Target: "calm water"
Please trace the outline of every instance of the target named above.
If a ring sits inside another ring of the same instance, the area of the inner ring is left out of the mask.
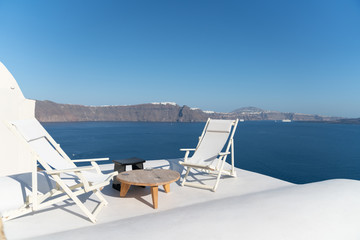
[[[235,136],[235,157],[236,167],[264,174],[295,183],[307,183],[326,179],[339,178],[360,179],[360,125],[350,125],[311,123],[300,123],[294,122],[288,123],[260,121],[262,122],[240,122]],[[84,123],[48,123],[43,125],[72,159],[103,157],[110,157],[110,160],[127,158],[135,156],[146,159],[176,158],[183,157],[183,153],[178,149],[195,147],[205,123],[138,123],[116,122],[86,122]]]

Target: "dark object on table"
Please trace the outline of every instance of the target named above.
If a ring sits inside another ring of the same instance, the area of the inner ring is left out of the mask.
[[[113,160],[114,164],[114,170],[120,172],[118,173],[126,171],[126,167],[127,165],[131,165],[132,166],[132,170],[141,169],[143,169],[143,164],[145,161],[145,160],[140,158],[134,157],[131,158],[119,160]],[[121,187],[121,184],[114,176],[113,181],[113,185],[112,183],[113,188],[119,191],[120,191]]]

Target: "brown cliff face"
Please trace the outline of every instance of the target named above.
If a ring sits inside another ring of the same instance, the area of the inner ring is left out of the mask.
[[[85,106],[81,105],[59,104],[49,101],[36,101],[35,115],[38,120],[42,122],[67,122],[71,121],[75,122],[82,121],[124,121],[157,122],[195,122],[206,121],[208,115],[200,110],[191,110],[189,107],[170,104],[144,104],[128,106]]]
[[[180,106],[176,104],[167,103],[155,104],[145,104],[125,106],[88,106],[80,105],[60,104],[49,101],[36,101],[35,115],[38,120],[42,122],[68,122],[91,121],[119,121],[142,122],[204,122],[207,118],[228,119],[234,119],[238,118],[246,121],[263,120],[281,120],[288,119],[294,121],[335,121],[342,118],[328,117],[295,113],[285,113],[274,111],[266,111],[256,108],[242,108],[230,113],[213,113],[205,112],[199,109],[192,109],[187,106]]]

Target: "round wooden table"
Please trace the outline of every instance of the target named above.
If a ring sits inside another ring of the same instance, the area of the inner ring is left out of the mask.
[[[151,186],[151,191],[154,210],[158,208],[158,186],[162,184],[166,193],[170,192],[170,183],[177,181],[180,177],[180,175],[177,171],[162,169],[145,169],[143,170],[137,170],[122,172],[117,175],[116,179],[121,182],[121,186],[120,197],[125,197],[131,185],[144,186]]]

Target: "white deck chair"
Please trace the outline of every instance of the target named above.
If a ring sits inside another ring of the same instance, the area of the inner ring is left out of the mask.
[[[217,187],[222,174],[224,174],[236,177],[236,174],[234,166],[234,141],[233,139],[238,122],[238,119],[234,120],[226,120],[208,119],[197,146],[195,149],[179,149],[182,151],[186,151],[184,161],[180,161],[179,163],[188,168],[182,182],[182,186],[189,186],[212,190],[215,191]],[[210,186],[206,185],[187,182],[187,178],[191,168],[204,170],[207,172],[217,174],[217,177],[214,186]],[[231,170],[224,170],[224,165],[228,154],[231,154]],[[195,151],[191,158],[189,155],[190,151]],[[221,152],[224,148],[225,146],[225,151]]]
[[[97,214],[99,213],[103,206],[107,205],[107,202],[100,192],[103,187],[109,184],[111,179],[118,173],[116,171],[109,174],[103,174],[95,161],[109,160],[107,158],[89,159],[75,160],[71,160],[55,141],[36,119],[25,120],[13,121],[9,125],[13,132],[23,139],[23,143],[28,146],[33,156],[33,160],[40,164],[47,174],[51,176],[56,183],[56,188],[44,194],[37,194],[37,173],[33,173],[33,195],[28,203],[28,211],[34,211],[40,208],[46,207],[58,202],[71,198],[80,208],[91,221],[95,223]],[[78,196],[88,192],[92,192],[97,196],[100,201],[96,208],[91,213],[79,199]],[[92,166],[78,167],[73,162],[87,162],[91,162]],[[2,217],[6,220],[20,215],[18,214]]]

